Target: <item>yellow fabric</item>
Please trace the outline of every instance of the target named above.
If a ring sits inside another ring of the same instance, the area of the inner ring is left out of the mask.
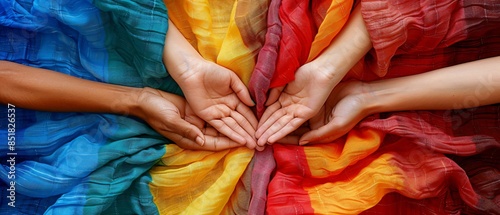
[[[333,39],[340,31],[344,25],[347,21],[349,17],[353,3],[353,0],[333,0],[329,1],[319,1],[315,3],[321,4],[316,11],[312,11],[317,13],[316,21],[319,25],[318,31],[313,41],[310,53],[309,54],[308,61],[310,61],[317,57],[324,49],[328,47]],[[325,12],[320,8],[328,6],[328,10]]]
[[[376,151],[382,142],[383,138],[383,134],[372,130],[351,130],[344,144],[341,144],[339,141],[333,144],[323,145],[319,147],[311,146],[313,147],[305,147],[304,149],[310,169],[312,177],[321,178],[338,174],[347,167],[366,157]]]
[[[347,172],[341,175],[336,178],[349,180],[338,180],[331,182],[321,184],[305,189],[308,191],[311,201],[311,205],[314,209],[315,213],[320,214],[357,214],[376,205],[386,194],[394,190],[395,187],[404,187],[404,175],[398,174],[398,170],[391,165],[390,161],[392,157],[390,154],[384,154],[374,160],[356,174],[350,174]],[[345,177],[344,175],[351,175],[352,177]]]
[[[155,166],[150,172],[153,181],[149,185],[160,214],[233,214],[239,204],[241,204],[240,196],[250,196],[249,190],[242,189],[242,180],[247,179],[243,175],[253,155],[253,151],[243,147],[219,152],[198,151],[184,150],[173,144],[166,146],[166,152],[159,165]],[[249,206],[239,205],[245,209]]]
[[[395,187],[402,187],[404,184],[404,176],[389,162],[393,156],[389,154],[383,154],[373,159],[368,157],[374,153],[379,147],[383,140],[384,134],[370,129],[353,129],[348,135],[344,142],[339,141],[335,143],[309,147],[304,148],[311,173],[311,178],[330,178],[327,183],[319,183],[304,189],[309,193],[311,204],[317,214],[357,214],[377,204],[383,197],[387,193],[393,191]],[[364,163],[357,164],[358,161]]]
[[[202,0],[192,1],[164,0],[168,9],[169,17],[179,30],[204,58],[223,66],[235,72],[247,86],[256,61],[258,50],[262,47],[266,24],[267,0],[241,1],[228,0],[214,1]]]

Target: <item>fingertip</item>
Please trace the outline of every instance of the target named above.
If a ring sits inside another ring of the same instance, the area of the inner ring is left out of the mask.
[[[265,146],[257,146],[256,145],[255,150],[259,151],[263,151],[265,148]]]
[[[300,147],[301,146],[309,144],[310,141],[308,140],[300,140],[299,143]]]
[[[205,139],[199,136],[197,136],[195,141],[198,145],[203,146],[205,143]]]
[[[263,139],[258,139],[257,144],[258,146],[262,147],[266,145],[267,143],[267,141]]]
[[[258,140],[261,136],[262,135],[259,129],[257,129],[254,134],[255,138]]]

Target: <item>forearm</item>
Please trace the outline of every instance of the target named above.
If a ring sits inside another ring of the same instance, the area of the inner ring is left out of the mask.
[[[26,66],[10,62],[0,61],[0,75],[2,82],[0,89],[0,102],[5,104],[9,103],[19,107],[44,111],[77,112],[99,112],[123,114],[132,114],[133,109],[137,106],[136,102],[140,89],[96,82],[82,79],[56,72],[48,70]]]
[[[163,61],[169,73],[178,84],[183,87],[183,82],[181,80],[192,74],[194,65],[198,62],[203,59],[201,56],[191,45],[184,37],[174,24],[169,20],[169,28],[166,35],[164,50],[163,55]]]
[[[373,47],[360,10],[360,5],[358,4],[354,9],[348,21],[345,26],[334,39],[327,49],[315,59],[311,63],[315,65],[319,70],[328,72],[332,76],[340,76],[340,79],[344,77],[347,72]]]
[[[496,103],[500,102],[500,69],[500,57],[486,59],[472,62],[445,68],[429,72],[410,76],[373,82],[366,85],[367,92],[371,93],[372,99],[372,112],[383,112],[407,110],[436,110],[457,109],[474,107]]]

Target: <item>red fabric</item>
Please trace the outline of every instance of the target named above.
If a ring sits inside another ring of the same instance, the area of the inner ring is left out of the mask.
[[[300,154],[304,147],[274,145],[273,148],[277,163],[277,173],[271,181],[269,189],[268,212],[286,211],[295,214],[311,212],[303,190],[318,185],[351,180],[352,172],[359,172],[364,164],[368,163],[378,155],[384,152],[394,155],[393,166],[403,170],[409,190],[402,189],[386,195],[378,204],[363,213],[372,214],[500,214],[500,105],[492,105],[470,109],[461,109],[463,104],[457,104],[455,111],[411,111],[381,114],[369,117],[358,124],[353,130],[366,129],[375,129],[387,134],[378,150],[369,156],[331,176],[320,179],[315,178],[309,173]],[[466,62],[500,55],[500,2],[491,0],[450,0],[436,1],[424,0],[420,1],[408,0],[363,0],[361,3],[363,16],[372,40],[374,48],[348,75],[346,79],[372,80],[416,74]],[[412,189],[422,192],[411,192]]]
[[[371,37],[374,48],[366,58],[362,65],[352,70],[348,77],[364,80],[373,80],[383,78],[390,78],[420,73],[444,67],[500,55],[500,2],[491,0],[463,0],[423,1],[401,0],[390,1],[374,0],[363,0],[361,4],[363,16]],[[428,199],[419,200],[402,197],[398,194],[392,194],[366,213],[379,213],[383,211],[388,214],[400,213],[407,214],[454,214],[461,213],[482,214],[487,213],[500,214],[500,149],[499,145],[500,137],[499,105],[493,105],[471,109],[460,109],[465,104],[456,104],[457,111],[426,111],[389,114],[399,120],[393,120],[384,117],[372,125],[381,129],[391,123],[395,123],[390,130],[400,136],[411,137],[412,141],[419,144],[423,147],[430,148],[444,154],[454,154],[451,158],[468,174],[461,179],[470,181],[475,192],[481,197],[477,205],[466,205],[458,195],[458,191],[452,188],[438,196]],[[404,204],[390,203],[396,199]]]
[[[310,9],[309,1],[295,0],[283,0],[279,12],[279,16],[282,23],[282,37],[280,41],[279,51],[276,70],[271,81],[270,87],[272,88],[282,86],[293,80],[295,71],[303,64],[307,61],[307,60],[314,36],[317,30],[314,26],[312,15]]]
[[[264,105],[267,99],[267,92],[270,86],[272,77],[273,77],[276,69],[280,41],[282,36],[282,23],[279,17],[279,8],[281,4],[281,0],[271,0],[268,11],[267,22],[267,29],[265,43],[259,53],[256,64],[251,76],[249,83],[249,90],[252,96],[255,100],[258,118],[260,118],[264,111]]]
[[[421,73],[444,67],[498,55],[500,47],[500,3],[496,0],[448,0],[436,1],[424,0],[420,1],[408,0],[396,0],[392,1],[380,0],[363,0],[361,3],[363,16],[374,48],[365,59],[365,67],[359,67],[349,76],[364,80],[371,80],[383,77],[388,78]]]
[[[366,212],[395,211],[408,213],[412,210],[416,210],[420,213],[453,214],[461,211],[480,214],[484,213],[495,214],[500,213],[500,147],[500,105],[492,105],[469,110],[475,114],[465,115],[460,111],[415,111],[386,114],[380,119],[362,121],[359,126],[363,128],[375,128],[389,134],[383,144],[396,144],[403,140],[407,145],[416,144],[419,148],[424,150],[417,153],[409,154],[402,157],[417,162],[417,168],[428,169],[424,165],[435,168],[440,166],[443,161],[450,165],[447,169],[437,168],[435,172],[430,171],[425,174],[426,180],[416,180],[407,186],[414,186],[421,182],[423,187],[431,185],[431,177],[442,181],[440,186],[433,185],[434,189],[444,189],[439,192],[433,194],[430,199],[412,199],[393,196],[388,198],[395,198],[404,201],[403,205],[388,203],[388,200],[384,200],[376,207]],[[411,208],[425,202],[425,206],[419,209]],[[400,146],[402,151],[410,147]],[[467,123],[456,124],[459,120]],[[408,196],[412,194],[402,194]],[[453,118],[458,121],[450,120]],[[414,211],[410,213],[418,213]]]

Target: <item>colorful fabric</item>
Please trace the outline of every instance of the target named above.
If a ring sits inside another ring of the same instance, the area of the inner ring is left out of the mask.
[[[412,111],[380,114],[363,120],[345,137],[329,144],[302,147],[277,145],[273,147],[277,168],[268,190],[267,212],[271,214],[423,214],[500,214],[499,194],[500,189],[498,152],[500,147],[499,104],[460,111],[464,104],[456,104],[457,111]],[[367,25],[374,48],[369,55],[351,70],[346,79],[373,80],[415,74],[474,60],[500,55],[500,32],[498,28],[500,21],[500,3],[493,1],[442,1],[436,2],[363,0],[361,4],[363,17]],[[490,94],[478,84],[477,97],[463,102],[472,102]]]
[[[217,152],[183,150],[158,134],[139,119],[109,114],[53,113],[16,109],[16,150],[10,150],[7,144],[0,145],[1,214],[359,214],[500,214],[500,142],[500,110],[498,104],[463,110],[458,103],[455,111],[412,111],[378,114],[366,118],[345,136],[332,143],[302,147],[276,144],[261,152],[255,152],[244,147]],[[240,1],[181,1],[177,0],[153,1],[68,1],[46,2],[23,0],[0,0],[0,59],[52,70],[91,80],[137,87],[148,86],[179,94],[180,90],[165,70],[161,56],[169,17],[204,58],[233,70],[248,86],[257,104],[257,113],[262,113],[268,89],[293,81],[293,73],[299,66],[313,59],[325,49],[344,25],[355,2],[350,0],[334,1],[300,1],[278,0]],[[359,3],[373,43],[374,49],[350,71],[346,79],[372,80],[410,75],[464,62],[500,55],[500,4],[494,0],[396,1],[364,0]],[[11,158],[15,152],[15,208],[9,206]],[[6,140],[9,133],[6,129],[8,106],[0,108],[0,138]]]
[[[1,214],[156,214],[158,211],[148,187],[151,177],[148,171],[165,153],[165,143],[170,142],[155,132],[146,124],[130,117],[107,114],[53,113],[34,111],[15,108],[15,148],[9,149],[7,142],[8,105],[2,105],[0,111],[0,164]],[[0,5],[0,59],[52,70],[90,80],[137,87],[149,86],[180,94],[179,89],[166,72],[162,63],[162,50],[168,25],[166,9],[162,1],[59,1],[1,0]],[[10,182],[16,182],[12,188]],[[8,206],[12,202],[14,207]]]

